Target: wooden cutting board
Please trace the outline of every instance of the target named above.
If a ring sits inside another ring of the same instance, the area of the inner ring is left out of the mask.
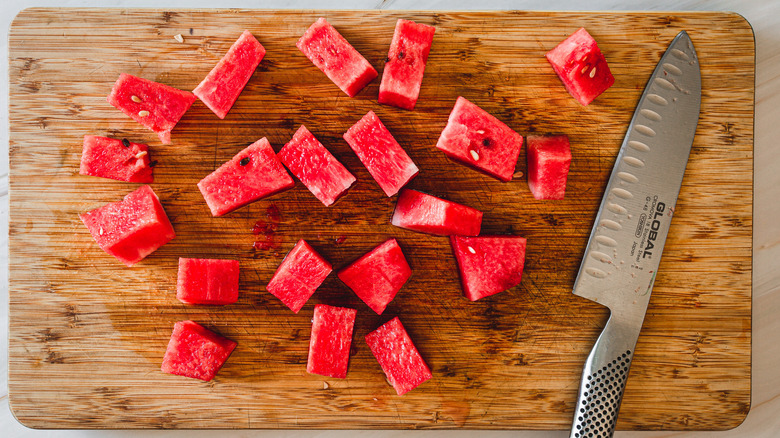
[[[17,419],[34,428],[409,428],[566,429],[570,423],[582,364],[607,316],[607,310],[570,292],[602,192],[635,105],[654,66],[678,30],[689,31],[701,59],[703,90],[701,118],[666,249],[635,356],[618,423],[618,429],[724,429],[738,426],[750,408],[751,348],[752,196],[755,41],[749,24],[739,15],[727,13],[614,13],[29,9],[14,19],[10,36],[10,401]],[[422,170],[409,186],[483,210],[483,234],[516,234],[528,238],[527,264],[521,286],[474,303],[462,297],[448,240],[399,229],[388,224],[395,200],[384,195],[342,139],[342,133],[369,110],[376,112]],[[82,136],[86,133],[148,142],[157,164],[154,184],[178,237],[131,269],[98,249],[77,214],[119,199],[137,185],[78,175]],[[242,148],[265,135],[278,150],[303,123],[360,179],[346,197],[326,209],[302,185],[219,218],[212,218],[195,184]],[[570,137],[574,155],[565,201],[534,201],[522,175],[505,184],[448,161],[434,145],[459,94],[480,105],[520,133],[565,133]],[[417,108],[412,112],[376,104],[379,79],[350,100],[295,48],[296,40],[318,16],[325,16],[380,72],[397,18],[409,18],[438,27]],[[197,85],[245,28],[253,31],[268,53],[226,120],[220,120],[198,101],[173,131],[173,145],[160,146],[157,137],[109,105],[105,98],[121,71],[191,91]],[[381,317],[374,313],[332,275],[299,314],[293,314],[263,288],[295,241],[304,237],[338,269],[391,236],[399,240],[415,273]],[[161,373],[159,366],[174,322],[191,318],[237,341],[239,346],[214,381],[207,383]],[[569,96],[543,55],[582,25],[596,38],[616,78],[615,85],[586,108]],[[347,305],[358,310],[348,379],[340,380],[305,373],[313,304]],[[363,340],[366,333],[399,315],[435,377],[401,398],[395,395]],[[179,256],[237,258],[242,266],[239,303],[223,307],[187,307],[174,298]],[[275,206],[282,218],[270,249],[254,249],[253,225]]]

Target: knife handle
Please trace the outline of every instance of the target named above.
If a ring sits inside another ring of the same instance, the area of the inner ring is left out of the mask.
[[[586,360],[581,379],[570,438],[607,438],[613,436],[620,406],[633,354],[640,328],[635,327],[610,315],[609,319]]]

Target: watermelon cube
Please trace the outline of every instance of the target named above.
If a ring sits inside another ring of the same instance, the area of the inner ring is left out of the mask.
[[[570,94],[585,107],[606,90],[613,85],[615,80],[610,70],[605,58],[594,39],[585,29],[581,28],[547,53],[546,57]]]
[[[187,304],[218,305],[234,304],[238,300],[239,278],[239,262],[234,260],[179,258],[179,263],[177,283],[177,299]]]
[[[114,85],[107,99],[109,103],[142,125],[158,134],[160,141],[164,144],[171,144],[171,132],[174,127],[196,99],[194,94],[149,80],[122,73]]]
[[[315,374],[337,378],[345,378],[347,373],[354,324],[357,313],[354,309],[317,304],[314,309],[312,327],[307,366],[307,372]]]
[[[224,56],[197,87],[193,90],[194,94],[216,114],[220,119],[224,119],[246,85],[266,53],[265,49],[249,31],[245,30]]]
[[[382,314],[386,307],[393,299],[411,275],[411,269],[406,260],[400,247],[395,239],[389,239],[358,259],[347,267],[338,272],[338,277],[362,300],[373,310],[378,314]]]
[[[365,339],[371,351],[376,358],[390,383],[394,388],[399,396],[405,394],[433,377],[430,369],[419,353],[398,317],[395,317],[374,331],[367,334]]]
[[[213,216],[221,216],[250,203],[288,189],[294,186],[294,182],[279,160],[270,144],[266,138],[262,138],[241,151],[229,161],[204,178],[197,184],[210,209]]]
[[[85,135],[83,141],[83,147],[79,174],[94,176],[135,183],[153,183],[153,170],[147,145],[130,142],[125,139],[120,140],[91,135]]]
[[[554,136],[527,136],[527,179],[530,190],[535,198],[541,200],[559,200],[564,198],[568,173],[572,157],[568,137],[564,134]]]
[[[192,321],[180,321],[175,323],[173,331],[162,362],[161,370],[166,373],[208,381],[212,380],[238,344],[213,332]]]
[[[438,140],[436,147],[441,150],[450,158],[465,165],[505,182],[512,180],[517,161],[523,142],[523,137],[493,116],[481,108],[462,97],[458,97],[447,124]]]
[[[103,250],[130,267],[141,260],[175,237],[174,230],[157,196],[148,185],[144,185],[127,195],[121,200],[81,214],[80,217],[94,239]]]
[[[412,160],[394,138],[389,131],[373,111],[369,111],[365,116],[351,127],[343,136],[346,141],[378,184],[388,197],[393,196],[417,174],[419,170]]]
[[[404,189],[400,192],[391,223],[396,226],[424,233],[443,236],[457,234],[455,235],[477,236],[481,230],[482,212],[473,208],[410,189]]]
[[[458,264],[463,291],[465,296],[472,301],[502,292],[520,283],[525,259],[526,239],[518,236],[486,236],[474,237],[450,236],[450,241]]]
[[[295,313],[299,311],[332,271],[332,266],[309,245],[306,241],[301,239],[287,255],[278,268],[267,286],[267,290],[281,301]]]
[[[330,206],[339,198],[343,196],[356,179],[313,135],[306,127],[302,125],[287,144],[279,151],[278,156],[284,165],[326,206]]]
[[[414,108],[419,95],[424,72],[435,31],[435,27],[402,19],[398,19],[382,76],[378,98],[379,103],[410,110]]]
[[[297,42],[296,45],[303,54],[343,91],[349,96],[353,97],[370,82],[378,76],[377,72],[363,56],[324,18],[320,18],[311,25]]]

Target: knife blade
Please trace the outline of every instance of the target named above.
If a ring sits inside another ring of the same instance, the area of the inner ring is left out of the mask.
[[[613,435],[633,354],[647,308],[693,141],[698,121],[701,101],[701,77],[697,54],[688,33],[682,31],[673,40],[655,68],[637,105],[607,184],[574,285],[573,293],[609,307],[610,316],[584,364],[570,438],[609,437]]]

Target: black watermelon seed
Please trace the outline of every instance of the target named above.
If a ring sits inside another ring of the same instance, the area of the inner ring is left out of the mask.
[[[245,157],[241,159],[239,163],[241,166],[245,166],[250,163],[250,159],[249,157]]]
[[[125,137],[123,140],[122,138],[122,143],[125,148],[129,148],[130,147],[130,143]]]

